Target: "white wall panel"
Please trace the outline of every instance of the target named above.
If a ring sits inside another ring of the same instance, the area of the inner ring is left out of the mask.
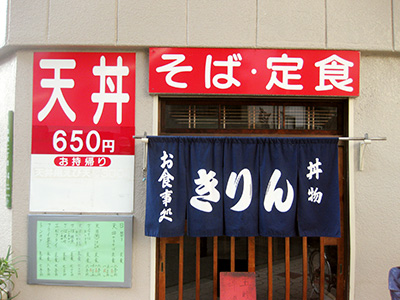
[[[256,44],[256,27],[257,1],[253,0],[248,0],[244,1],[238,0],[222,0],[218,1],[208,0],[192,1],[188,1],[188,45],[206,47],[211,44],[215,47],[254,47]]]
[[[318,48],[325,48],[325,32],[326,28],[325,23],[325,1],[305,0],[292,1],[288,0],[277,0],[273,1],[265,0],[260,0],[258,6],[257,47],[271,47]]]
[[[82,44],[115,45],[116,39],[116,21],[117,1],[102,0],[69,1],[59,0],[50,0],[48,28],[48,44]]]
[[[7,44],[20,45],[38,44],[39,45],[47,43],[47,26],[49,0],[26,1],[22,0],[12,0],[9,5],[9,32]]]
[[[153,46],[157,45],[164,46],[182,46],[186,45],[186,0],[171,0],[167,1],[149,0],[120,0],[118,6],[118,45],[132,45],[137,46],[148,45]]]
[[[400,124],[397,120],[400,109],[400,77],[396,75],[400,69],[400,61],[397,57],[379,56],[362,56],[360,80],[362,84],[360,96],[354,100],[354,136],[363,136],[366,132],[371,136],[387,136],[387,142],[374,142],[367,146],[364,158],[364,171],[355,170],[354,176],[355,234],[355,279],[355,299],[390,299],[388,288],[388,273],[390,268],[399,265],[400,236],[397,230],[400,211],[400,194],[399,175],[400,157],[395,150],[400,144]],[[357,165],[358,157],[358,143],[354,143],[356,150],[354,160]]]
[[[0,258],[5,256],[8,246],[11,245],[12,211],[6,207],[6,179],[7,151],[8,119],[8,111],[10,110],[14,111],[15,100],[16,66],[16,59],[14,57],[0,61],[0,141],[0,205]]]
[[[394,50],[399,51],[400,49],[400,1],[393,1],[393,32],[394,46]]]
[[[336,48],[360,50],[392,50],[392,23],[391,0],[359,0],[355,1],[341,0],[327,1],[327,44],[328,48]]]

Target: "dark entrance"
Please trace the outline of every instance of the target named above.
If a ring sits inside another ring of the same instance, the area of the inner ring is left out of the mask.
[[[190,237],[162,238],[157,239],[157,299],[219,299],[219,272],[228,271],[243,271],[256,272],[257,290],[257,299],[347,299],[348,247],[348,209],[346,193],[347,189],[345,158],[345,145],[339,145],[339,177],[341,212],[341,238],[288,238],[254,237],[243,238],[223,237],[194,238]],[[263,136],[344,136],[347,131],[347,101],[343,99],[337,100],[293,99],[273,99],[185,98],[162,98],[160,102],[160,135],[216,135]]]

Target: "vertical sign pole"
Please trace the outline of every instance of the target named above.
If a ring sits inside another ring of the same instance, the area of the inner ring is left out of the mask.
[[[12,205],[12,178],[13,156],[13,138],[14,116],[14,112],[12,111],[8,111],[8,128],[7,149],[7,155],[6,176],[6,204],[7,208],[11,209]]]

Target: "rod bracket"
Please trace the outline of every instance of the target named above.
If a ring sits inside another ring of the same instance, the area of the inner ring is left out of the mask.
[[[367,145],[371,144],[372,142],[370,138],[369,140],[368,133],[366,133],[364,137],[364,140],[360,142],[359,149],[359,170],[362,171],[364,170],[364,162],[365,152]]]
[[[133,139],[140,139],[140,140],[143,144],[143,162],[142,166],[143,177],[142,182],[146,181],[147,164],[148,148],[148,141],[147,132],[145,131],[143,135],[144,136],[133,136]]]

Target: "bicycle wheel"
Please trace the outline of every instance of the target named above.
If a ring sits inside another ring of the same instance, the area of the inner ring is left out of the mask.
[[[313,289],[319,295],[320,287],[320,254],[319,250],[315,250],[310,254],[309,259],[309,270],[310,282]],[[329,291],[330,283],[332,279],[332,273],[331,268],[329,262],[326,257],[326,255],[324,255],[325,260],[324,277],[324,289],[328,291]]]

